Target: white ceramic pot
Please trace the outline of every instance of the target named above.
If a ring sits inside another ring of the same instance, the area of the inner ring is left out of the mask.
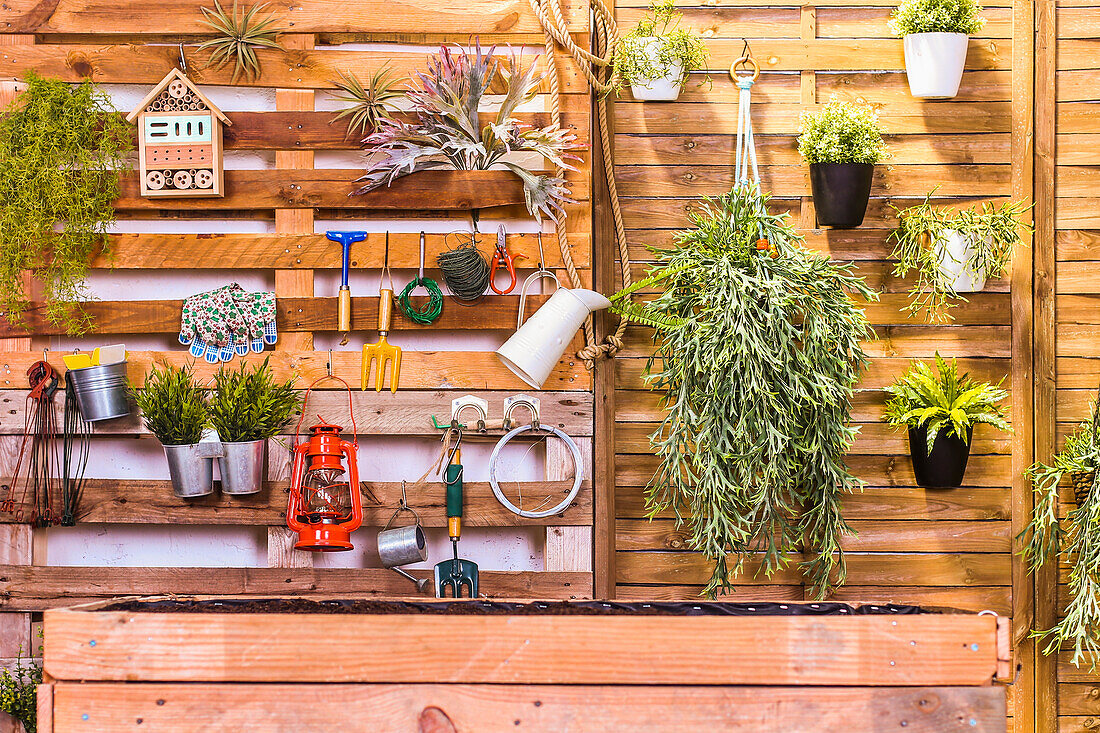
[[[950,286],[956,293],[978,292],[983,290],[986,280],[986,272],[977,272],[967,266],[973,255],[974,249],[973,239],[954,230],[946,230],[942,239],[938,240],[935,247],[935,253],[939,261],[941,270],[945,275],[945,284]]]
[[[677,63],[666,67],[663,76],[649,79],[640,79],[631,84],[632,93],[635,99],[641,101],[675,101],[678,97],[682,87],[683,69],[681,65]],[[657,58],[659,39],[650,38],[640,44],[639,51],[647,55],[654,67],[660,68]]]
[[[967,34],[934,32],[905,35],[903,40],[906,71],[911,94],[918,98],[938,99],[955,97],[958,93],[967,54],[968,38]]]

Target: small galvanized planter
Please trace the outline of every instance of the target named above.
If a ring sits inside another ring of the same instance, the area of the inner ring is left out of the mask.
[[[127,395],[127,361],[117,363],[69,370],[66,374],[66,379],[71,381],[82,417],[87,422],[95,422],[124,417],[132,412]]]
[[[222,454],[218,458],[221,477],[221,490],[224,495],[246,495],[258,493],[262,489],[266,440],[246,441],[248,442],[221,442]]]
[[[221,456],[223,452],[222,444],[214,441],[194,444],[180,445],[163,445],[175,496],[182,498],[197,498],[213,494],[213,460]]]

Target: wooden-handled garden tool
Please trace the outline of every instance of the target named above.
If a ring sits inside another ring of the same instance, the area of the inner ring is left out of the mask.
[[[388,343],[387,336],[392,324],[394,298],[391,279],[390,288],[383,287],[380,279],[378,314],[378,323],[379,339],[377,343],[364,345],[363,350],[361,374],[361,390],[368,389],[373,362],[375,375],[375,390],[380,392],[383,387],[386,370],[386,362],[390,364],[390,390],[393,394],[398,390],[401,361],[401,348]],[[382,274],[388,273],[388,231],[386,237],[386,250]]]
[[[367,232],[359,231],[346,232],[340,231],[327,231],[325,237],[342,245],[342,277],[338,303],[338,330],[342,336],[341,344],[346,344],[351,327],[351,297],[349,285],[349,265],[350,247],[353,243],[365,240],[367,236]]]
[[[461,455],[457,442],[451,453],[451,460],[445,471],[446,501],[446,511],[448,519],[448,532],[453,546],[453,559],[442,561],[435,566],[436,596],[440,598],[447,597],[446,589],[450,588],[454,598],[462,597],[462,588],[465,587],[470,598],[478,598],[478,565],[472,561],[458,558],[458,544],[461,534],[463,503],[463,488]]]

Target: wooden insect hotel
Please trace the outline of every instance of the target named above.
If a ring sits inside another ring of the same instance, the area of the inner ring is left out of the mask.
[[[231,125],[230,121],[179,69],[173,69],[142,101],[126,119],[137,124],[141,195],[152,197],[219,197],[224,195],[222,124]]]

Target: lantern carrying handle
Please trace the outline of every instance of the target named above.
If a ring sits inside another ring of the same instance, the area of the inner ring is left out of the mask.
[[[295,446],[301,434],[300,430],[307,413],[306,407],[310,394],[316,385],[326,380],[333,380],[342,384],[347,392],[349,405],[349,413],[352,429],[352,444],[358,447],[357,437],[358,438],[357,426],[354,415],[353,395],[349,384],[343,378],[330,374],[325,374],[317,379],[307,387],[305,395],[303,399],[300,417],[295,430]],[[323,420],[322,416],[318,415],[319,420]]]

